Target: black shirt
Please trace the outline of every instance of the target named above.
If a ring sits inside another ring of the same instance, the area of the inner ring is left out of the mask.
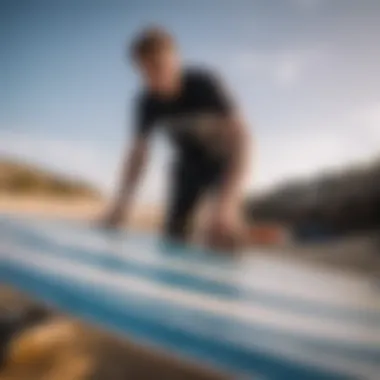
[[[202,70],[188,69],[183,72],[180,92],[174,97],[169,99],[160,97],[156,94],[145,92],[139,97],[137,104],[137,117],[136,134],[141,137],[147,137],[158,126],[163,127],[176,149],[182,161],[206,164],[219,159],[217,147],[218,130],[223,127],[222,118],[232,113],[233,107],[231,100],[222,87],[219,79],[209,72]]]

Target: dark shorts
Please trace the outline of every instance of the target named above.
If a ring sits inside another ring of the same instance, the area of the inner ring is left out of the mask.
[[[168,201],[168,207],[166,219],[165,232],[166,237],[172,240],[177,240],[181,241],[186,239],[190,231],[195,209],[203,195],[215,189],[222,179],[225,172],[226,165],[222,162],[209,164],[198,164],[183,162],[178,162],[174,165],[171,183],[171,189]]]

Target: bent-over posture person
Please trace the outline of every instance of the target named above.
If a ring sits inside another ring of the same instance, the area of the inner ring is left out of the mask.
[[[172,170],[172,184],[165,224],[165,235],[170,239],[183,241],[187,239],[194,210],[204,194],[213,194],[213,211],[206,230],[207,241],[215,247],[226,248],[237,232],[236,217],[246,168],[249,139],[244,124],[238,115],[236,107],[224,89],[218,77],[203,68],[188,68],[183,66],[175,43],[170,34],[159,28],[151,28],[142,32],[132,44],[131,51],[132,59],[141,75],[144,87],[137,99],[134,139],[132,146],[125,159],[120,189],[114,203],[103,221],[108,226],[115,226],[127,217],[130,211],[136,186],[144,169],[149,148],[149,139],[156,127],[164,130],[175,147],[176,157]]]

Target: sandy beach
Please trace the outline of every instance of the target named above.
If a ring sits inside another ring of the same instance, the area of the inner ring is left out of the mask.
[[[93,221],[99,220],[103,214],[107,209],[107,202],[102,200],[95,200],[80,198],[63,198],[40,196],[15,196],[2,194],[0,197],[0,213],[11,214],[18,214],[54,217],[74,220]],[[157,207],[150,205],[135,207],[131,216],[129,223],[135,229],[147,231],[156,231],[160,228],[162,217]]]

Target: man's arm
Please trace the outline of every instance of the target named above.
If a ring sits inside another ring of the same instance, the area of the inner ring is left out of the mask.
[[[225,119],[225,125],[223,138],[225,143],[224,148],[227,150],[229,159],[225,174],[217,191],[217,195],[215,200],[214,211],[211,220],[207,241],[210,246],[217,249],[233,249],[245,243],[245,235],[246,231],[239,214],[241,210],[243,191],[248,172],[249,159],[251,151],[250,142],[250,138],[244,122],[240,117],[228,116]]]
[[[218,192],[216,216],[222,219],[226,216],[235,217],[241,203],[243,190],[247,177],[249,161],[251,150],[250,137],[243,119],[238,116],[229,116],[225,118],[225,127],[223,131],[225,143],[225,147],[228,152],[228,163],[225,175],[221,184]]]
[[[155,123],[155,113],[148,98],[144,94],[135,99],[134,110],[134,117],[133,142],[131,148],[127,151],[122,165],[121,180],[118,192],[112,205],[104,221],[105,226],[116,226],[126,218],[128,218],[134,193],[146,164],[148,152],[148,147],[151,133]]]
[[[115,200],[108,214],[105,219],[105,224],[109,226],[115,226],[122,222],[123,219],[128,216],[135,191],[141,177],[141,175],[145,168],[148,154],[148,146],[147,139],[142,137],[137,137],[131,148],[127,153],[123,162],[120,186]]]
[[[237,202],[240,198],[244,183],[244,181],[248,168],[250,148],[250,137],[245,122],[241,116],[235,102],[220,77],[213,72],[206,72],[203,78],[203,95],[219,112],[221,116],[220,135],[222,147],[225,151],[228,157],[228,165],[227,172],[219,189],[219,208],[228,212],[235,208]]]
[[[228,165],[224,176],[217,191],[215,202],[215,206],[211,220],[208,238],[209,244],[215,247],[226,247],[229,245],[230,237],[234,235],[234,230],[239,228],[239,214],[242,198],[244,186],[244,182],[247,177],[248,172],[249,156],[251,152],[250,141],[250,137],[245,123],[239,114],[238,108],[229,92],[224,85],[223,80],[213,73],[208,72],[203,78],[203,93],[210,103],[212,103],[220,113],[222,118],[219,131],[221,140],[222,147],[228,157]]]

